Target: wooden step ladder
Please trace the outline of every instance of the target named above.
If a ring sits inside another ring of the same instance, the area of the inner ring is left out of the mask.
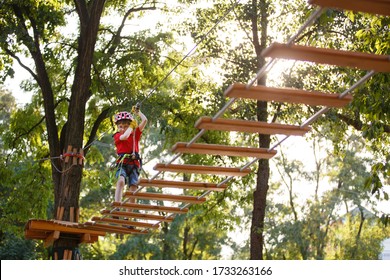
[[[235,98],[240,98],[264,101],[270,101],[286,103],[304,104],[312,106],[324,106],[340,108],[345,106],[351,102],[352,96],[349,94],[342,98],[337,94],[326,93],[314,91],[308,91],[297,89],[277,88],[262,86],[253,86],[248,88],[245,84],[235,83],[228,87],[224,94],[226,97]]]
[[[188,212],[188,208],[184,208],[171,206],[156,205],[148,204],[135,203],[121,202],[113,202],[112,205],[115,209],[118,208],[122,208],[130,210],[144,210],[148,212],[167,213],[184,214]]]
[[[173,221],[173,217],[160,215],[146,214],[142,213],[119,211],[113,211],[108,209],[104,209],[99,212],[103,215],[108,216],[122,218],[132,218],[142,220],[153,220],[158,221],[171,222]]]
[[[199,129],[212,130],[232,131],[252,133],[265,134],[278,134],[291,135],[302,136],[309,131],[310,131],[310,127],[302,127],[298,126],[274,123],[269,123],[256,121],[244,120],[234,119],[236,120],[228,119],[223,119],[219,118],[214,120],[210,117],[202,117],[195,123],[195,127]]]
[[[389,56],[364,53],[331,49],[313,47],[290,44],[273,43],[261,53],[263,57],[279,58],[286,59],[307,61],[322,64],[328,64],[343,67],[358,68],[364,70],[373,70],[376,72],[390,72],[390,63]]]
[[[205,202],[207,198],[202,198],[194,196],[182,195],[175,195],[158,193],[146,192],[139,192],[135,193],[131,192],[125,192],[124,196],[127,198],[141,199],[146,200],[152,200],[163,201],[178,202],[195,204],[199,204]]]
[[[154,170],[165,172],[184,173],[208,174],[211,175],[234,176],[245,176],[252,172],[250,168],[227,167],[213,166],[196,165],[182,164],[169,164],[159,163],[154,166]],[[141,180],[141,185],[145,185],[145,180]],[[157,180],[152,181],[155,183]]]
[[[149,187],[164,188],[184,189],[199,190],[223,191],[227,188],[227,184],[221,184],[221,185],[210,183],[195,182],[185,181],[176,181],[162,180],[158,180],[154,179],[154,180],[141,179],[139,182],[139,186]]]
[[[261,159],[269,159],[273,157],[276,153],[276,151],[269,151],[264,148],[239,147],[224,145],[211,144],[195,143],[189,146],[188,147],[188,143],[182,142],[178,142],[172,147],[172,152],[177,153],[205,154],[212,155],[223,155],[227,156],[248,157],[253,157]]]

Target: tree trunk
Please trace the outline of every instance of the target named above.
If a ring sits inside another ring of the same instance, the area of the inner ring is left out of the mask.
[[[189,242],[189,234],[190,228],[187,224],[184,229],[183,236],[182,251],[183,249],[183,258],[184,260],[188,260]]]
[[[253,196],[253,209],[252,218],[251,233],[250,237],[251,241],[250,248],[250,259],[255,260],[259,260],[263,259],[263,254],[262,250],[264,245],[264,224],[266,208],[266,200],[267,194],[269,187],[268,183],[270,171],[269,165],[269,161],[265,159],[260,159],[258,163],[256,189]],[[266,116],[267,110],[263,108],[268,104],[265,102],[258,102],[258,116],[260,121]],[[269,148],[270,140],[270,135],[259,135],[259,139],[260,147]]]
[[[55,217],[60,220],[72,222],[78,222],[80,186],[82,178],[83,164],[82,157],[83,151],[84,125],[86,104],[91,95],[90,91],[91,81],[91,70],[95,45],[97,38],[98,30],[100,19],[104,6],[105,0],[95,0],[88,3],[83,0],[75,0],[75,5],[80,21],[80,34],[78,42],[78,57],[68,111],[68,118],[64,138],[64,144],[67,150],[62,170],[61,181],[55,187]],[[53,243],[53,252],[51,257],[61,259],[67,256],[66,252],[77,252],[77,247],[80,241],[73,236],[69,236],[63,234]]]
[[[161,230],[163,234],[163,238],[162,243],[163,241],[162,252],[162,258],[163,260],[167,260],[174,259],[171,257],[173,257],[171,253],[172,251],[171,245],[167,237],[169,232],[169,227],[168,223],[164,222],[162,222],[161,225]]]
[[[359,205],[360,219],[359,227],[358,231],[356,235],[355,241],[355,245],[352,251],[351,255],[351,259],[357,259],[358,252],[360,240],[364,222],[365,220],[364,212],[363,208]],[[353,218],[354,217],[350,218],[353,219]]]
[[[270,171],[268,160],[261,159],[258,163],[257,178],[256,189],[253,196],[253,205],[252,220],[250,238],[250,259],[255,260],[263,259],[264,235],[263,236],[266,205],[266,199],[269,186],[268,184]],[[267,42],[268,14],[268,4],[266,0],[257,1],[253,0],[252,3],[252,26],[253,42],[257,58],[257,67],[259,71],[265,63],[264,57],[262,59],[261,52],[265,49]],[[257,101],[257,117],[258,121],[268,121],[267,102]],[[266,148],[270,147],[270,135],[259,135],[259,147]],[[266,81],[265,77],[262,77],[256,82],[260,85],[265,85]],[[261,34],[261,38],[258,37],[259,32],[258,27],[259,18],[260,16]]]

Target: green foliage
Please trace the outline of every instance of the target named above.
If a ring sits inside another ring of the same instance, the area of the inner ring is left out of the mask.
[[[389,236],[388,228],[380,220],[386,221],[375,209],[375,203],[370,195],[370,191],[364,187],[365,178],[369,175],[367,168],[371,160],[359,154],[363,151],[364,143],[361,138],[351,135],[347,143],[337,154],[329,152],[321,153],[321,150],[316,150],[316,170],[308,172],[299,168],[291,168],[295,161],[277,161],[282,183],[277,183],[273,186],[268,206],[266,244],[266,253],[267,259],[377,259],[381,251],[380,242]],[[280,203],[272,201],[287,195],[280,185],[285,185],[290,193],[287,200]],[[365,216],[362,221],[363,226],[359,231],[359,216],[360,210]],[[301,180],[294,178],[303,174],[307,174],[306,180]],[[368,205],[374,211],[371,214],[361,205]],[[353,217],[353,228],[347,221],[349,217]],[[303,188],[310,190],[310,194],[299,190]],[[371,234],[375,235],[372,241],[367,239]],[[341,232],[350,234],[347,236],[341,236]],[[322,147],[321,141],[315,146]],[[297,199],[304,194],[305,198]],[[327,155],[323,159],[321,154]]]
[[[385,228],[382,224],[378,224],[375,220],[369,219],[361,221],[359,216],[347,215],[343,224],[335,224],[330,236],[330,243],[332,246],[327,248],[328,259],[348,259],[371,260],[377,260],[383,249],[381,246],[382,241],[390,236],[389,228]],[[358,237],[359,228],[363,222],[362,234]]]
[[[41,259],[45,257],[45,252],[41,246],[37,245],[34,241],[30,240],[26,240],[22,237],[14,235],[9,233],[1,234],[0,247],[0,260],[28,260]]]
[[[36,156],[41,157],[47,152],[41,146],[41,136],[38,129],[36,134],[32,134],[26,139],[18,139],[14,136],[20,133],[24,133],[28,127],[22,125],[30,122],[35,119],[33,114],[27,115],[19,113],[15,107],[15,101],[11,94],[4,91],[0,91],[1,95],[0,102],[1,111],[0,118],[0,176],[2,179],[0,183],[0,222],[1,226],[0,231],[1,240],[0,247],[0,259],[40,259],[45,258],[46,253],[41,244],[30,240],[24,240],[23,233],[25,223],[33,215],[37,218],[46,218],[49,209],[49,205],[53,195],[50,179],[49,166],[43,162],[35,162]]]

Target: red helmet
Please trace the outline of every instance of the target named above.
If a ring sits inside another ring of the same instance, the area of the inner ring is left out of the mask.
[[[133,116],[129,112],[123,111],[118,113],[114,116],[115,122],[116,123],[121,120],[128,120],[132,121],[133,120]]]

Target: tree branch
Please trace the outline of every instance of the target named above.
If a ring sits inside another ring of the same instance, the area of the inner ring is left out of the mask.
[[[133,13],[141,11],[150,10],[155,10],[156,8],[155,6],[151,7],[142,7],[144,6],[137,8],[132,8],[127,11],[123,17],[122,20],[121,24],[115,33],[110,41],[111,42],[112,42],[111,46],[107,52],[109,55],[113,55],[119,44],[122,38],[121,35],[123,29],[125,25],[125,23],[130,14]]]
[[[12,143],[12,147],[15,148],[15,144],[18,140],[24,136],[28,135],[37,127],[45,120],[45,116],[43,116],[40,120],[27,131],[21,134],[20,134],[14,138]],[[55,104],[54,108],[56,108],[61,102],[65,101],[69,101],[70,100],[66,98],[62,98]]]
[[[107,117],[108,116],[111,109],[110,107],[105,109],[100,113],[100,114],[95,121],[93,126],[91,130],[91,133],[87,142],[83,149],[84,151],[84,155],[86,155],[91,145],[95,140],[95,139],[97,132],[98,129],[100,125]]]
[[[85,27],[86,27],[89,19],[88,11],[86,2],[84,1],[86,0],[74,0],[75,5],[77,13],[78,13],[80,21],[80,28]]]
[[[356,130],[361,131],[362,131],[363,127],[363,124],[360,120],[356,118],[352,118],[349,116],[348,116],[341,114],[336,114],[337,117],[347,124],[355,128]],[[388,125],[383,125],[384,132],[386,133],[390,133],[390,126]]]
[[[33,71],[32,69],[25,65],[17,55],[13,52],[7,48],[5,48],[6,53],[16,60],[20,66],[30,73],[33,78],[37,81],[38,81],[38,77],[37,76]]]
[[[36,80],[42,92],[44,108],[49,145],[51,156],[58,156],[60,152],[58,134],[58,128],[56,123],[55,110],[54,97],[46,67],[40,48],[40,41],[41,41],[39,29],[34,18],[33,19],[34,14],[28,8],[19,6],[16,4],[12,5],[13,11],[19,22],[18,24],[21,30],[23,30],[23,38],[20,39],[21,43],[25,45],[29,51],[35,64],[36,72],[33,76]],[[25,23],[27,19],[30,21],[33,31],[33,37],[29,35],[27,27]]]

